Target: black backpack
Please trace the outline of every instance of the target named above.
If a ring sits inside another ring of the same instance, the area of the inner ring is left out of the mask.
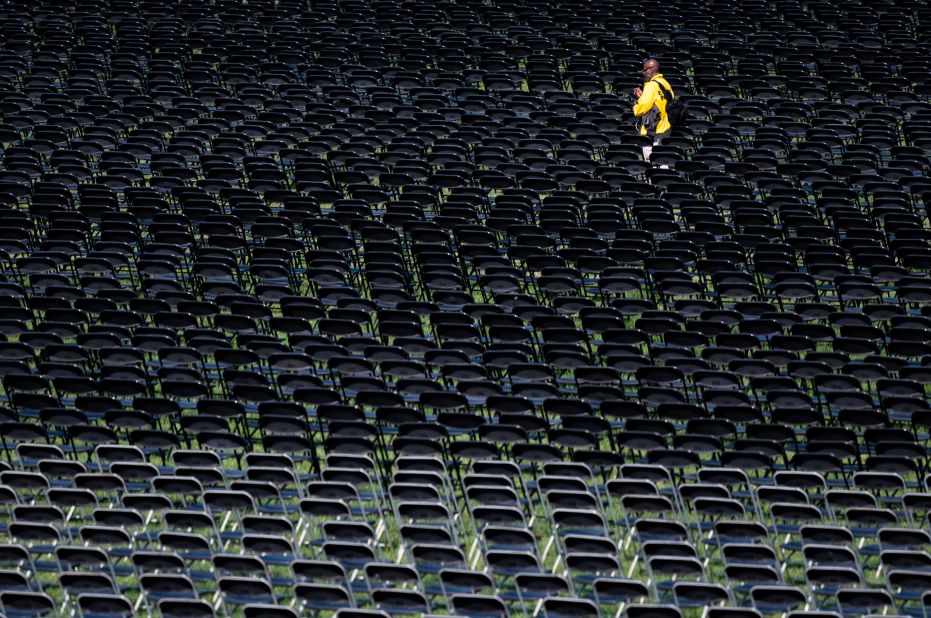
[[[667,102],[666,110],[668,122],[674,127],[683,125],[686,121],[688,116],[687,102],[682,102],[678,97],[674,97],[671,91],[666,88],[661,82],[657,81],[656,82],[662,93],[664,98]]]

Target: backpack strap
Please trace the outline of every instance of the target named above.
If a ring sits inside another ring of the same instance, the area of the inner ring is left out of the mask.
[[[662,84],[659,80],[650,79],[656,83],[663,94],[664,99],[668,102],[672,102],[675,98],[672,92]]]

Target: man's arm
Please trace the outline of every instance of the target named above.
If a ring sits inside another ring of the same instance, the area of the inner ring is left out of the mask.
[[[642,116],[650,111],[655,104],[658,92],[658,88],[657,84],[651,81],[646,83],[633,109],[634,115],[638,117]]]

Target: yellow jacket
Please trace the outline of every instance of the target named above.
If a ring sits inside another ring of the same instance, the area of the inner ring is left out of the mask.
[[[640,131],[641,135],[666,133],[671,127],[668,118],[666,109],[668,101],[664,97],[663,93],[657,82],[661,83],[671,94],[675,96],[671,87],[661,74],[655,74],[652,79],[644,84],[641,95],[634,106],[633,112],[636,117],[642,118],[640,125]]]

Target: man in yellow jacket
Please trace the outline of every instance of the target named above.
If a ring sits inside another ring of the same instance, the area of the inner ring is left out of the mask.
[[[643,73],[645,82],[643,88],[638,87],[633,90],[633,94],[638,98],[633,109],[634,115],[640,119],[640,135],[653,137],[652,145],[642,147],[644,161],[649,161],[654,146],[659,145],[663,139],[669,134],[671,127],[667,114],[667,100],[663,88],[673,97],[675,96],[670,85],[660,72],[658,60],[650,59],[643,64]]]

